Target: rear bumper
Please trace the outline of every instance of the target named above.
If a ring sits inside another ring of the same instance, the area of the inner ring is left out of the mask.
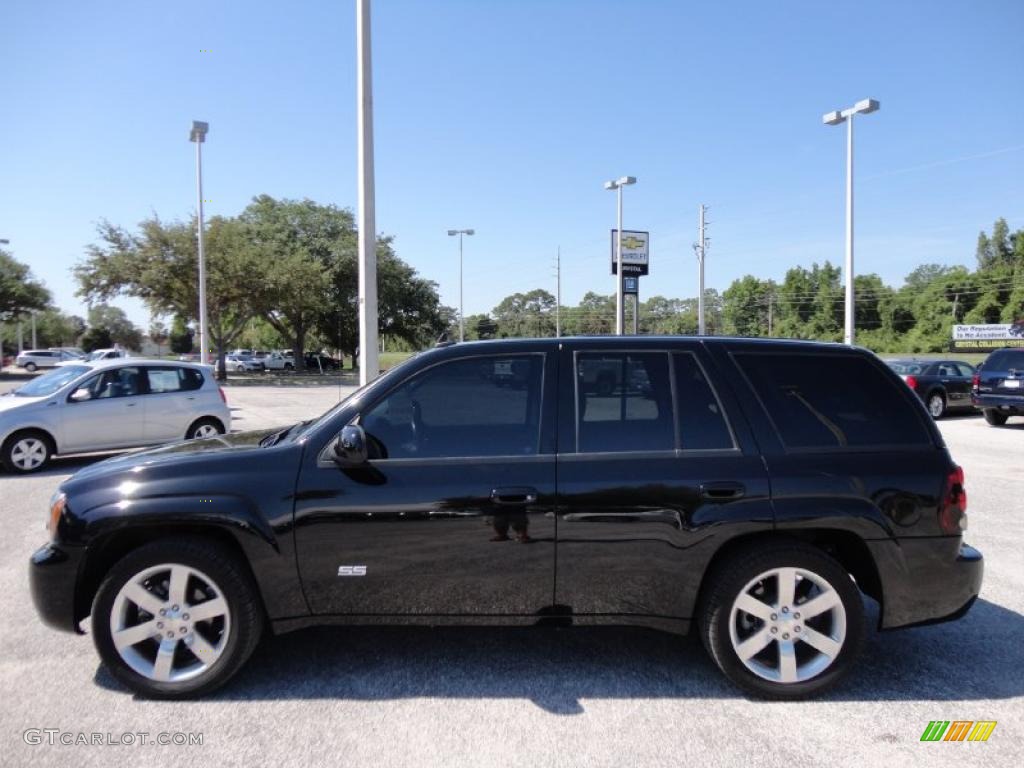
[[[29,572],[30,590],[34,606],[42,621],[49,626],[64,631],[80,633],[75,618],[75,593],[79,561],[79,556],[75,550],[66,551],[53,544],[47,544],[37,550],[30,558]]]
[[[985,563],[979,551],[961,542],[960,537],[942,537],[867,542],[879,571],[883,596],[880,629],[890,629],[955,620],[966,614],[979,595]]]
[[[1024,397],[984,394],[986,395],[972,394],[972,403],[979,408],[985,408],[998,409],[1005,412],[1017,415],[1024,414]]]

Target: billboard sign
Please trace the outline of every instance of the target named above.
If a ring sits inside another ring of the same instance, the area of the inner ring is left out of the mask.
[[[952,326],[951,350],[966,352],[984,352],[1003,347],[1019,347],[1024,348],[1024,318],[1013,323],[999,324],[961,324]]]
[[[624,275],[647,275],[649,267],[649,232],[623,230],[622,243],[622,251],[623,271]],[[611,229],[611,274],[617,274],[616,250],[618,230]]]

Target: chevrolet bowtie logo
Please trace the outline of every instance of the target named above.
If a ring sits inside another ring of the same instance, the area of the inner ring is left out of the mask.
[[[627,236],[622,238],[622,247],[625,249],[637,249],[642,247],[645,245],[645,241],[633,236]]]

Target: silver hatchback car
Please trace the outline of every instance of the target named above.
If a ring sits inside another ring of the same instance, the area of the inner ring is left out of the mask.
[[[210,367],[178,362],[115,359],[98,361],[67,363],[0,397],[0,459],[9,471],[23,473],[42,469],[53,455],[132,448],[185,439],[210,437],[230,430],[231,413]]]

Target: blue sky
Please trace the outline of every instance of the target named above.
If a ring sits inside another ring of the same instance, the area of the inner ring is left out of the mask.
[[[820,3],[519,0],[376,0],[373,14],[378,230],[395,235],[399,254],[439,286],[445,303],[458,303],[457,243],[444,232],[451,227],[474,227],[479,233],[466,241],[466,313],[487,311],[510,292],[554,287],[553,260],[559,244],[563,253],[563,301],[573,304],[587,289],[610,293],[608,230],[614,224],[614,195],[602,189],[603,180],[629,173],[640,180],[626,192],[626,227],[651,230],[651,275],[640,284],[643,295],[695,296],[697,205],[709,205],[708,285],[721,289],[745,273],[779,279],[794,264],[843,259],[844,129],[822,126],[821,114],[871,96],[882,110],[857,122],[857,271],[878,273],[895,285],[920,262],[971,263],[976,233],[1002,214],[1013,227],[1024,226],[1024,3],[1017,1]],[[70,273],[101,218],[132,226],[153,212],[167,219],[187,217],[195,205],[193,147],[187,140],[191,119],[212,124],[203,159],[208,214],[234,215],[260,192],[354,207],[356,192],[354,5],[352,1],[143,3],[91,2],[4,3],[0,12],[0,102],[4,115],[0,146],[0,238],[44,280],[64,310],[82,312]],[[137,323],[149,323],[138,302],[123,302]]]

